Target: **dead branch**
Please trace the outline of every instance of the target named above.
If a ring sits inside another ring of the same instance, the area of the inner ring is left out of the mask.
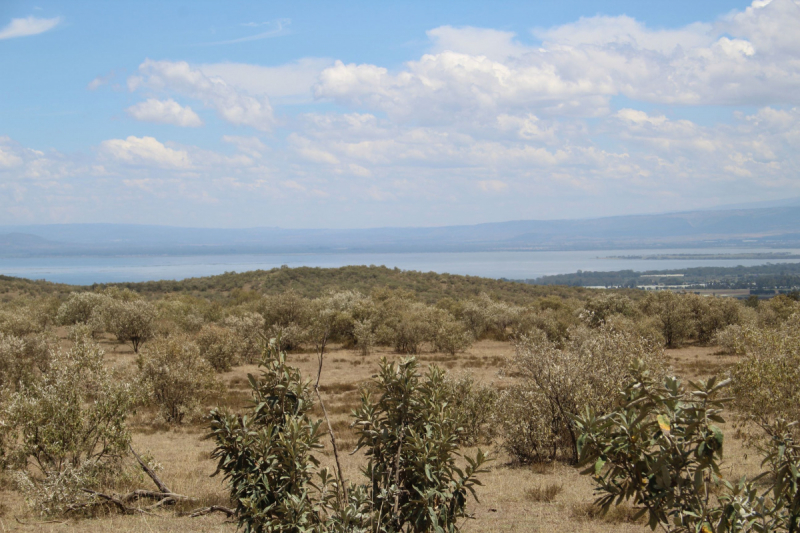
[[[138,489],[131,492],[120,497],[120,500],[126,503],[142,499],[147,499],[160,500],[160,505],[171,504],[181,501],[193,501],[193,499],[187,496],[181,494],[152,491],[142,489]]]
[[[127,506],[124,502],[114,495],[110,495],[96,491],[85,489],[81,489],[85,492],[94,496],[103,501],[99,502],[93,502],[69,508],[67,512],[74,510],[84,509],[98,504],[109,503],[117,507],[123,514],[130,515],[139,513],[142,514],[153,515],[146,510]]]
[[[18,517],[15,517],[15,519],[19,524],[24,525],[29,525],[52,524],[62,524],[68,522],[65,520],[62,521],[58,520],[54,520],[32,521],[26,522],[22,520]]]
[[[143,470],[153,481],[162,493],[173,493],[163,482],[157,475],[142,459],[133,449],[132,446],[128,445],[130,450]]]
[[[206,507],[196,509],[187,513],[182,514],[181,516],[188,516],[193,518],[202,516],[216,512],[220,512],[228,516],[229,518],[234,516],[236,513],[235,509],[217,505]]]

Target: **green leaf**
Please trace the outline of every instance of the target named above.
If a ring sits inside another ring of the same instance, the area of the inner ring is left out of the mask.
[[[665,415],[661,414],[657,416],[658,425],[661,431],[665,436],[670,437],[671,427],[670,419]]]
[[[595,463],[594,468],[594,473],[599,476],[606,462],[602,457],[599,457]]]

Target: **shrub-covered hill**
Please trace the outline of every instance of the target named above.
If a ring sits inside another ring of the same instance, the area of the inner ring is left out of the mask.
[[[65,294],[72,292],[80,288],[64,284],[54,283],[42,280],[32,280],[2,275],[0,275],[0,298],[6,300],[22,296],[39,296]]]
[[[278,294],[290,289],[305,297],[317,297],[331,290],[357,290],[368,295],[375,289],[386,288],[413,292],[418,299],[427,303],[434,303],[444,298],[463,299],[486,293],[497,299],[516,304],[525,304],[542,297],[551,295],[584,299],[592,295],[592,290],[579,287],[539,286],[504,280],[429,272],[406,271],[379,266],[347,266],[339,268],[284,267],[267,270],[258,270],[240,273],[231,273],[199,278],[191,278],[179,281],[161,281],[99,285],[92,287],[101,289],[111,286],[130,289],[139,293],[155,296],[161,294],[180,292],[212,297],[217,296],[223,297],[238,289],[262,292],[266,294]],[[630,291],[632,295],[638,291]]]

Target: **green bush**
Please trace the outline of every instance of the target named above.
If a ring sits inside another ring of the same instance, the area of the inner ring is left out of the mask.
[[[462,428],[460,439],[462,445],[469,446],[490,443],[493,439],[496,433],[493,423],[493,417],[499,394],[496,387],[484,385],[469,375],[447,376],[444,381],[445,390],[444,395],[458,426]]]
[[[770,425],[779,418],[791,422],[800,421],[800,389],[797,385],[800,380],[800,314],[796,314],[776,328],[747,327],[742,329],[737,338],[737,349],[747,354],[737,365],[732,373],[733,381],[732,389],[738,408],[762,426]]]
[[[104,322],[107,330],[115,335],[120,342],[130,343],[135,353],[138,353],[141,345],[148,340],[154,337],[155,333],[157,313],[155,307],[148,302],[141,300],[120,300],[112,299],[107,302],[103,310]]]
[[[359,435],[358,449],[365,449],[369,462],[364,472],[368,484],[352,486],[320,466],[314,452],[322,447],[321,421],[313,421],[309,414],[312,407],[310,383],[303,380],[298,370],[289,366],[275,340],[267,348],[259,377],[249,376],[253,396],[250,414],[245,416],[218,409],[211,412],[211,434],[217,445],[213,454],[229,485],[240,527],[250,532],[326,532],[337,533],[459,531],[458,520],[466,516],[467,494],[473,492],[486,457],[479,451],[475,458],[465,457],[467,465],[462,471],[457,465],[459,441],[462,431],[446,400],[444,374],[435,367],[422,379],[413,358],[398,364],[381,363],[381,371],[373,387],[378,397],[375,402],[365,389],[354,423]]]
[[[73,292],[67,299],[58,309],[56,317],[56,322],[61,325],[71,325],[81,323],[89,325],[93,318],[96,320],[98,314],[106,304],[109,297],[101,293],[87,292]]]
[[[320,507],[322,500],[320,493],[315,494],[313,479],[319,463],[313,452],[323,447],[320,443],[323,434],[320,421],[313,422],[307,414],[313,405],[309,383],[302,380],[298,370],[286,365],[285,356],[274,343],[267,348],[260,377],[249,376],[253,396],[251,415],[243,416],[216,409],[210,413],[211,434],[217,445],[212,455],[218,462],[218,471],[223,473],[229,485],[239,524],[247,532],[279,532],[322,531],[324,520]]]
[[[241,346],[239,342],[239,338],[232,330],[211,324],[202,327],[195,339],[199,349],[200,356],[204,359],[218,372],[225,372],[231,369],[232,366],[238,364],[240,360]]]
[[[95,488],[100,479],[114,478],[119,471],[119,460],[126,452],[131,439],[125,422],[134,405],[135,397],[131,386],[119,376],[112,375],[103,365],[103,351],[88,339],[82,339],[66,351],[59,350],[53,354],[50,366],[39,379],[11,395],[2,415],[5,420],[0,427],[0,443],[5,442],[7,463],[18,471],[18,484],[36,511],[46,515],[61,513],[81,495],[87,496],[83,489]]]
[[[247,363],[251,363],[259,361],[266,340],[265,333],[265,322],[262,316],[256,313],[250,312],[246,312],[239,315],[234,315],[226,317],[223,321],[223,326],[233,330],[238,338],[241,360]]]
[[[634,377],[620,394],[618,408],[602,416],[589,407],[574,421],[580,430],[580,464],[588,467],[581,473],[592,476],[598,497],[595,503],[605,512],[629,500],[639,509],[634,518],[647,514],[651,530],[661,527],[666,533],[795,532],[800,524],[800,448],[796,443],[791,425],[780,420],[764,427],[766,439],[761,449],[767,470],[752,480],[742,479],[735,485],[724,479],[720,469],[724,439],[722,431],[714,423],[723,423],[722,412],[727,399],[720,396],[728,382],[714,378],[696,383],[687,391],[675,377],[657,381],[640,365],[632,370]]]
[[[576,425],[580,432],[580,463],[589,467],[582,472],[592,476],[599,496],[596,502],[605,512],[614,505],[630,499],[641,509],[639,515],[647,514],[651,530],[661,525],[667,531],[724,531],[728,518],[724,508],[713,496],[720,477],[719,465],[723,447],[723,434],[713,423],[723,423],[721,416],[723,402],[718,393],[726,384],[712,379],[705,383],[701,382],[691,391],[684,391],[676,378],[666,378],[663,383],[652,378],[646,370],[640,366],[634,369],[634,376],[620,397],[621,407],[602,416],[590,406],[586,406],[582,415],[576,418]]]
[[[606,325],[593,330],[584,327],[570,329],[570,337],[561,348],[540,333],[538,337],[525,337],[517,343],[515,356],[505,372],[518,378],[518,383],[501,394],[497,411],[498,425],[503,435],[503,446],[516,462],[525,463],[560,460],[574,462],[578,459],[577,432],[572,418],[590,404],[600,412],[606,412],[612,408],[616,391],[627,382],[630,376],[627,371],[630,363],[639,359],[643,360],[657,373],[662,373],[665,365],[662,349],[650,340],[628,332],[615,330]]]
[[[219,386],[214,376],[214,370],[208,362],[202,358],[198,346],[185,336],[175,335],[158,339],[144,348],[138,356],[136,361],[139,371],[139,383],[147,402],[156,407],[165,421],[178,424],[182,423],[186,416],[198,412],[201,403],[217,391]]]
[[[398,532],[459,531],[457,520],[466,516],[467,495],[480,483],[476,477],[482,471],[487,457],[479,450],[474,458],[464,456],[467,466],[462,470],[457,466],[458,448],[463,431],[447,399],[444,372],[432,366],[424,377],[419,374],[417,361],[412,358],[398,363],[389,363],[384,359],[374,385],[379,397],[375,399],[367,388],[362,392],[361,405],[355,412],[354,426],[359,436],[357,449],[365,449],[368,462],[363,474],[372,482],[367,488],[373,511],[373,521],[383,525],[386,531]]]
[[[356,347],[360,354],[364,356],[369,355],[374,347],[377,337],[374,330],[372,321],[368,318],[363,320],[357,320],[354,324],[354,335],[356,342]]]
[[[49,346],[51,339],[42,334],[32,335],[22,338],[11,335],[0,334],[0,390],[6,388],[17,390],[22,386],[32,384],[39,375],[48,369],[50,363],[51,355]]]
[[[432,342],[435,351],[449,354],[453,356],[470,348],[473,342],[472,335],[461,322],[456,320],[443,310],[444,315],[436,322]]]

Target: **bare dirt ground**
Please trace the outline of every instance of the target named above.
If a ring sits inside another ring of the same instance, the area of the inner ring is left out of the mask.
[[[469,508],[475,518],[464,523],[463,531],[473,533],[516,532],[642,532],[650,530],[644,523],[631,523],[631,510],[623,507],[602,518],[591,505],[593,499],[591,481],[569,465],[513,467],[499,449],[489,447],[494,460],[478,491],[479,503],[471,502]],[[226,489],[220,477],[209,478],[216,466],[209,456],[214,444],[203,438],[206,431],[201,422],[174,428],[150,424],[151,412],[138,412],[132,419],[134,448],[141,453],[148,452],[164,467],[159,476],[175,491],[198,499],[197,506],[228,503]],[[220,514],[198,518],[177,517],[174,511],[165,511],[157,516],[111,516],[44,524],[30,514],[19,493],[0,489],[0,531],[94,532],[113,531],[120,533],[171,532],[233,532],[237,527]],[[380,357],[402,358],[385,348],[366,357],[335,347],[326,354],[322,378],[322,394],[344,452],[352,451],[357,440],[349,428],[349,412],[358,403],[358,386],[376,374]],[[454,372],[469,372],[485,383],[505,388],[510,382],[497,374],[506,358],[514,353],[512,344],[482,340],[465,353],[452,358],[436,354],[423,354],[420,358],[424,364],[434,362]],[[666,351],[675,373],[686,379],[704,379],[715,373],[724,373],[737,359],[733,357],[715,355],[716,347],[690,347]],[[758,469],[758,460],[744,448],[730,422],[723,428],[727,440],[724,472],[729,479],[736,479],[743,474],[753,475]],[[246,365],[220,375],[228,391],[220,402],[236,408],[246,405],[249,395],[246,374],[259,372],[255,365]],[[123,367],[133,364],[134,355],[129,348],[103,339],[109,363]],[[345,476],[354,482],[362,482],[360,468],[364,462],[363,454],[343,453]],[[289,354],[289,361],[299,367],[307,378],[316,377],[316,355]],[[543,501],[539,492],[549,489],[557,493],[552,501]],[[332,463],[332,453],[328,445],[322,452],[322,462]]]

